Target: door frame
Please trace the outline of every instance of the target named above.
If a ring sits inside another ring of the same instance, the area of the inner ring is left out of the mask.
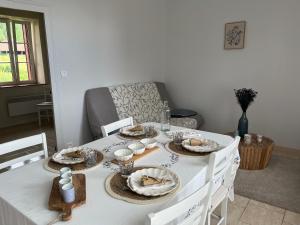
[[[54,42],[53,40],[51,23],[52,19],[52,12],[51,3],[33,0],[0,0],[0,7],[32,11],[39,12],[44,14],[45,26],[47,43],[49,66],[50,74],[50,82],[51,86],[53,103],[54,121],[55,135],[56,133],[57,148],[59,149],[63,146],[64,134],[62,127],[61,118],[61,113],[60,115],[61,109],[60,99],[59,78],[59,69],[54,65],[58,65],[55,60],[55,55]]]

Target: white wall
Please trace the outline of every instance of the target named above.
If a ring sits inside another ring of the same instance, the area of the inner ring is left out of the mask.
[[[53,90],[56,115],[57,134],[59,148],[71,141],[75,145],[89,141],[90,135],[85,113],[84,96],[86,90],[92,88],[123,83],[152,80],[161,81],[165,66],[164,46],[165,34],[164,20],[165,12],[164,1],[158,0],[59,0],[52,1],[42,0],[31,1],[27,0],[10,2],[4,0],[0,0],[3,6],[16,6],[27,9],[34,5],[42,6],[48,12],[46,20],[51,25],[47,27],[49,43],[53,54],[51,75]],[[59,73],[63,70],[67,71],[69,76],[62,79]]]
[[[96,0],[80,1],[61,0],[55,2],[52,10],[53,14],[52,20],[56,62],[58,70],[67,70],[70,76],[63,80],[59,83],[61,111],[61,120],[64,137],[63,142],[73,141],[73,144],[83,143],[89,140],[89,128],[86,120],[84,100],[84,94],[87,89],[97,87],[137,81],[150,80],[161,80],[164,66],[162,51],[163,47],[163,29],[161,21],[164,14],[164,6],[162,0]],[[54,74],[54,76],[59,76],[59,74]]]
[[[167,73],[165,78],[167,86],[175,100],[180,106],[196,109],[203,114],[206,122],[204,129],[222,132],[236,130],[238,120],[242,112],[236,103],[233,88],[252,87],[259,92],[257,99],[249,108],[248,117],[251,132],[257,132],[272,137],[278,145],[300,148],[299,132],[300,128],[300,45],[300,32],[299,28],[300,14],[300,0],[295,0],[184,0],[168,0],[167,47]],[[223,50],[224,23],[238,20],[247,20],[246,46],[244,50],[233,50],[227,51]]]

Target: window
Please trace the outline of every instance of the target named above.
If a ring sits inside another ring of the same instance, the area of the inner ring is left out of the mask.
[[[30,22],[24,22],[12,20],[5,19],[1,19],[0,22],[0,82],[4,84],[17,83],[15,84],[24,83],[35,83],[36,79],[35,78],[34,62],[32,45],[31,28],[30,30],[31,25]]]
[[[27,84],[45,84],[48,80],[48,60],[46,44],[44,23],[43,18],[43,14],[33,12],[9,9],[0,8],[0,81],[0,86],[15,86]],[[28,15],[28,17],[24,17],[24,15]],[[6,12],[3,15],[1,12]]]

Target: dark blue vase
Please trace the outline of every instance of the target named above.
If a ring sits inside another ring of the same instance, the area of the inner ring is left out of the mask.
[[[246,115],[246,111],[245,113],[244,111],[240,119],[239,120],[238,128],[239,136],[243,138],[246,133],[247,135],[248,131],[248,120]]]

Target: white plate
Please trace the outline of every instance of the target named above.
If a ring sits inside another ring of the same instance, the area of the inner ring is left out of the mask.
[[[190,151],[197,152],[212,152],[220,149],[220,145],[216,142],[212,140],[208,139],[200,138],[193,138],[205,143],[205,145],[197,146],[191,146],[190,143],[190,139],[185,139],[187,140],[182,141],[182,146],[186,149]]]
[[[149,168],[145,169],[139,170],[133,173],[128,177],[127,182],[128,187],[133,191],[141,195],[148,196],[158,196],[165,195],[171,192],[179,186],[180,182],[178,176],[174,173],[168,170],[159,168]],[[145,175],[157,178],[163,178],[171,181],[165,184],[161,184],[146,186],[142,186],[141,183],[141,177]]]
[[[132,126],[128,126],[120,129],[120,133],[124,135],[131,136],[137,136],[144,135],[145,133],[144,128],[143,131],[137,131],[133,132],[129,130],[134,127],[136,126],[134,125]]]
[[[72,152],[79,150],[81,151],[84,149],[81,147],[75,147],[73,148],[63,149],[59,152],[54,154],[52,157],[53,161],[57,162],[57,163],[70,165],[72,164],[76,164],[84,162],[84,157],[76,159],[77,160],[71,159],[67,159],[69,158],[62,156],[67,153]]]

